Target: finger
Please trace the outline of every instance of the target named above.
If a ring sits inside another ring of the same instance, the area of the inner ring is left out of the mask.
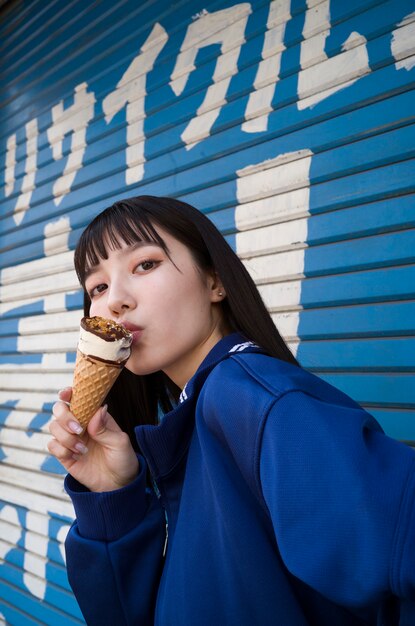
[[[86,454],[88,449],[83,441],[77,436],[68,432],[63,425],[56,420],[55,420],[50,423],[49,429],[55,440],[57,440],[59,444],[77,454]]]
[[[47,445],[49,452],[63,464],[64,464],[74,459],[78,455],[71,450],[67,448],[55,439],[51,439]]]
[[[79,435],[83,432],[83,428],[79,423],[74,417],[68,407],[64,402],[58,401],[53,405],[52,410],[53,415],[56,421],[60,422],[65,427],[67,431]]]
[[[53,406],[52,408],[52,412],[55,418],[58,419],[66,419],[70,416],[72,416],[72,415],[68,406],[65,402],[61,401],[57,401]]]
[[[64,402],[70,402],[70,401],[72,394],[72,387],[66,387],[58,392],[58,398]]]

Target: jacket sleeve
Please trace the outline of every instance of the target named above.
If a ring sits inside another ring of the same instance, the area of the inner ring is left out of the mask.
[[[271,516],[277,543],[283,560],[292,574],[335,603],[351,608],[363,607],[381,601],[384,596],[391,593],[401,598],[407,614],[414,616],[415,584],[415,453],[410,447],[386,436],[372,417],[357,405],[353,408],[324,402],[298,390],[286,394],[276,401],[268,415],[262,433],[259,462],[262,493]]]
[[[146,489],[146,462],[139,456],[140,472],[135,481],[126,487],[112,492],[94,493],[87,490],[70,476],[66,478],[65,487],[72,499],[77,517],[68,534],[65,544],[68,578],[88,626],[127,626],[133,625],[148,626],[153,625],[155,604],[163,562],[162,554],[165,537],[165,519],[163,510],[155,495]]]

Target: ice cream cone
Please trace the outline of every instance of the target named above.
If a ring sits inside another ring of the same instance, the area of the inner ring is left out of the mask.
[[[126,328],[111,320],[95,316],[82,318],[80,325],[80,330],[74,374],[72,396],[70,406],[71,412],[85,430],[90,420],[99,408],[124,367],[130,355],[133,336]]]
[[[72,398],[71,397],[70,410],[85,430],[90,420],[102,404],[109,391],[122,371],[124,364],[113,364],[104,362],[84,354],[78,350],[77,355],[74,374]]]

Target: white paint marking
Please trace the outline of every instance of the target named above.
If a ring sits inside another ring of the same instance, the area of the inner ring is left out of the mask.
[[[405,17],[397,26],[397,29],[393,31],[392,35],[391,48],[392,54],[396,61],[395,66],[397,70],[404,69],[408,71],[412,69],[415,65],[415,20],[415,11]]]
[[[271,311],[291,310],[289,336],[293,337],[297,335],[299,320],[298,310],[301,294],[301,278],[304,274],[304,254],[308,233],[309,197],[309,178],[312,155],[311,150],[306,149],[284,154],[238,170],[237,191],[238,206],[235,211],[235,222],[238,229],[245,231],[236,234],[236,251],[242,258],[250,257],[243,261],[254,280],[258,285],[265,303]],[[286,336],[288,328],[284,327],[279,329],[282,336]],[[294,219],[301,213],[303,219]]]
[[[268,159],[254,166],[249,166],[237,171],[238,178],[237,183],[237,198],[239,203],[243,203],[248,201],[289,191],[301,188],[308,188],[309,184],[309,174],[312,152],[307,149],[285,154],[272,159]],[[239,207],[237,207],[235,217],[237,227],[239,230],[238,219],[238,211]]]
[[[198,50],[210,45],[221,44],[221,51],[217,61],[212,79],[213,83],[208,87],[204,100],[197,110],[196,115],[188,124],[181,136],[187,150],[191,149],[204,138],[209,136],[212,127],[219,115],[222,107],[226,102],[226,95],[232,76],[238,72],[237,62],[239,57],[241,46],[245,42],[244,35],[248,17],[251,12],[251,7],[249,3],[241,3],[229,8],[212,13],[205,14],[189,25],[171,77],[170,85],[176,95],[181,95],[186,85],[190,74],[195,68],[194,63]]]
[[[52,108],[52,115],[53,123],[47,130],[48,139],[52,149],[55,161],[63,158],[63,141],[66,134],[71,133],[71,149],[63,173],[55,182],[53,186],[53,192],[55,205],[59,205],[63,199],[70,191],[77,172],[81,168],[86,147],[86,133],[87,125],[94,115],[95,94],[87,91],[87,83],[83,82],[75,87],[74,101],[72,106],[64,109],[63,100]]]
[[[262,132],[267,130],[269,113],[273,110],[271,105],[279,75],[282,55],[285,49],[284,40],[286,25],[290,18],[290,0],[272,0],[270,7],[262,54],[262,60],[259,64],[254,84],[254,90],[250,94],[245,113],[245,121],[241,127],[244,132]]]
[[[15,183],[15,176],[16,154],[16,133],[8,137],[6,147],[6,157],[5,180],[5,194],[7,198],[13,191]]]
[[[260,254],[264,254],[291,249],[296,246],[303,247],[306,245],[308,219],[302,218],[296,220],[270,225],[241,232],[237,234],[238,244],[238,256],[241,258],[251,257]]]
[[[56,538],[59,543],[59,547],[64,564],[66,564],[65,542],[66,540],[67,535],[70,529],[70,525],[62,525],[57,534]]]
[[[313,106],[338,91],[352,84],[362,76],[370,73],[368,54],[365,37],[356,32],[352,32],[342,46],[343,52],[329,59],[325,51],[325,44],[331,28],[330,19],[330,0],[324,0],[316,6],[313,0],[307,0],[307,8],[303,33],[304,40],[301,45],[300,63],[302,68],[298,74],[298,101],[297,105],[300,110]]]
[[[20,539],[22,534],[20,523],[16,509],[9,505],[5,505],[0,511],[0,521],[6,522],[10,524],[7,535],[7,543],[0,542],[0,561],[6,558],[7,553],[12,550]],[[11,548],[9,544],[11,544]]]
[[[43,600],[46,592],[46,572],[47,554],[49,539],[46,537],[29,532],[26,532],[25,541],[24,568],[23,582],[32,594]],[[26,524],[29,525],[32,513],[29,509],[26,516]],[[36,575],[32,576],[29,572]],[[35,550],[36,554],[33,553]]]
[[[44,229],[44,252],[45,256],[50,256],[54,254],[59,250],[59,252],[69,250],[69,234],[71,229],[69,217],[61,217],[56,221],[49,222]]]
[[[20,487],[16,484],[10,485],[5,482],[0,484],[2,496],[2,499],[16,506],[26,508],[44,515],[47,510],[53,514],[73,519],[74,514],[72,505],[69,498],[62,489],[62,499],[58,499],[51,495],[46,495],[34,492],[27,489],[27,485],[24,487]],[[60,480],[62,484],[62,478]]]
[[[26,212],[30,205],[32,194],[35,187],[35,177],[37,169],[38,131],[37,119],[36,118],[25,124],[26,136],[26,150],[25,175],[23,179],[21,191],[15,206],[13,218],[16,224],[20,225]]]
[[[146,41],[140,49],[140,53],[135,57],[118,83],[115,90],[105,97],[103,101],[103,109],[107,124],[111,122],[115,114],[126,106],[127,134],[127,142],[126,161],[127,167],[125,175],[127,184],[132,184],[142,180],[144,173],[145,156],[144,151],[144,136],[145,104],[147,74],[153,69],[155,61],[168,40],[168,36],[165,30],[160,24],[156,23]]]

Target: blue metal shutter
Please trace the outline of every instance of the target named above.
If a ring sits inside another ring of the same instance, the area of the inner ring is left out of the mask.
[[[302,364],[350,394],[376,417],[391,436],[415,442],[414,257],[414,127],[415,15],[411,0],[284,0],[245,2],[108,2],[12,0],[0,4],[0,58],[2,81],[0,121],[0,622],[18,625],[84,623],[67,584],[62,543],[74,513],[62,487],[63,470],[46,452],[47,427],[57,390],[71,383],[82,298],[72,266],[73,250],[80,233],[93,216],[118,198],[145,193],[176,196],[197,206],[220,228],[251,272],[274,319]]]

